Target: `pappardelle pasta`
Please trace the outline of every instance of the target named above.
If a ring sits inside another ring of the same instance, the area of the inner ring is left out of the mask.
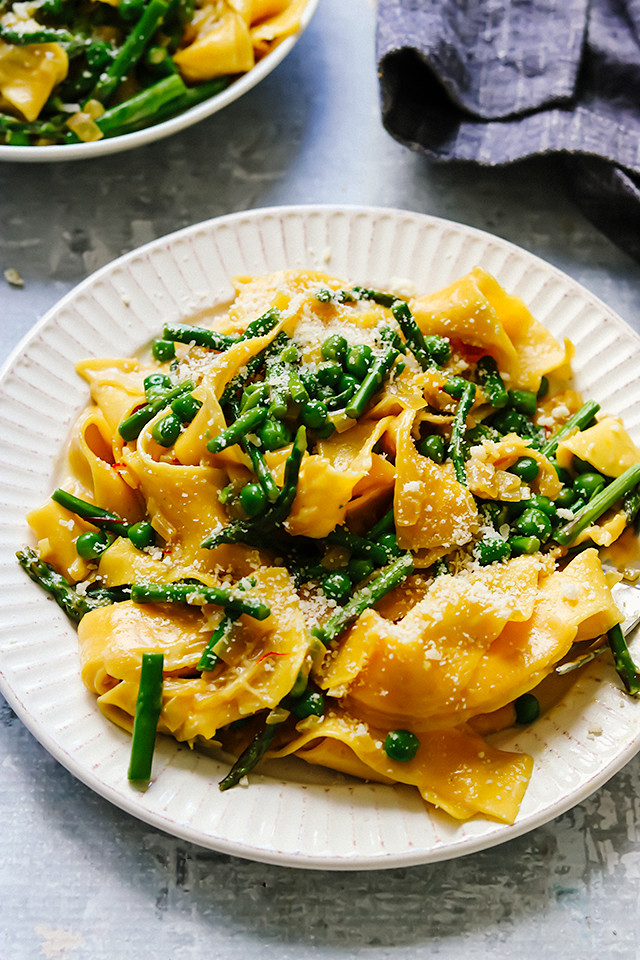
[[[241,783],[262,758],[291,756],[366,780],[414,785],[425,800],[460,820],[478,815],[513,823],[532,774],[532,757],[498,749],[485,738],[494,731],[535,720],[545,704],[545,681],[558,666],[608,642],[627,692],[640,691],[610,589],[617,578],[603,570],[599,552],[630,531],[640,503],[640,453],[620,422],[580,396],[570,383],[571,344],[558,341],[491,276],[479,267],[434,295],[372,290],[309,270],[236,278],[231,306],[189,324],[169,323],[140,358],[88,359],[77,366],[90,388],[91,402],[72,431],[64,479],[48,501],[27,517],[39,547],[18,554],[26,571],[55,597],[78,626],[82,679],[107,718],[136,735],[144,728],[144,696],[154,700],[156,715],[139,738],[147,743],[147,756],[132,779],[147,779],[156,729],[192,746],[217,747],[237,758],[220,787]],[[143,693],[144,658],[155,657],[156,693]]]

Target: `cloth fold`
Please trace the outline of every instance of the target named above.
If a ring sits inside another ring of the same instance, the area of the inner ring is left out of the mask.
[[[640,0],[378,0],[377,44],[383,124],[392,137],[438,161],[465,160],[496,167],[533,156],[556,154],[565,158],[574,195],[587,217],[613,241],[640,261]]]

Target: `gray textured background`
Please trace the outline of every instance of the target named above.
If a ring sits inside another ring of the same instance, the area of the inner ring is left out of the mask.
[[[546,953],[580,959],[639,957],[637,926],[640,869],[639,814],[640,761],[635,760],[592,798],[550,824],[501,847],[452,862],[380,872],[332,873],[299,871],[236,860],[173,839],[127,816],[78,782],[46,753],[0,698],[0,957],[10,960],[148,960],[194,960],[206,957],[248,960],[276,955],[282,960],[343,957],[392,958],[538,958]],[[100,266],[141,243],[197,221],[236,210],[290,202],[367,203],[413,209],[457,220],[494,232],[549,260],[591,289],[640,332],[640,269],[584,220],[569,199],[560,170],[551,161],[536,161],[498,172],[465,166],[435,167],[394,142],[381,128],[374,56],[374,0],[322,0],[315,19],[295,49],[268,79],[237,103],[193,129],[148,148],[92,162],[30,166],[0,164],[0,270],[16,267],[26,282],[22,291],[0,282],[1,355],[5,357],[32,324],[70,288]]]

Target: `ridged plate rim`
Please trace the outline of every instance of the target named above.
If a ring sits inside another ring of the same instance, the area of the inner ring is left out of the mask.
[[[23,515],[50,493],[61,446],[88,395],[72,364],[86,355],[126,355],[153,337],[165,319],[186,319],[207,306],[229,299],[231,274],[306,267],[322,270],[356,282],[382,286],[399,277],[412,281],[420,291],[436,290],[479,263],[526,303],[557,336],[570,336],[576,344],[576,384],[611,412],[622,415],[635,442],[640,444],[640,387],[634,375],[640,359],[640,337],[599,299],[563,272],[521,248],[481,230],[427,215],[389,208],[311,205],[269,208],[233,214],[188,227],[134,250],[98,271],[60,300],[19,344],[0,371],[0,434],[5,452],[0,477],[0,690],[29,730],[72,774],[118,807],[172,835],[224,853],[291,867],[342,870],[396,867],[454,858],[499,844],[540,826],[588,797],[635,755],[640,745],[640,705],[621,692],[611,667],[601,662],[582,674],[570,696],[532,727],[499,736],[502,745],[532,752],[537,763],[517,822],[508,827],[479,818],[460,825],[423,804],[415,790],[354,782],[306,767],[301,761],[253,775],[251,787],[220,794],[216,785],[223,767],[220,762],[162,739],[156,755],[154,783],[143,793],[125,781],[130,738],[103,718],[79,678],[76,634],[60,611],[23,576],[15,561],[15,550],[30,540]],[[593,358],[598,357],[598,377],[593,377]]]

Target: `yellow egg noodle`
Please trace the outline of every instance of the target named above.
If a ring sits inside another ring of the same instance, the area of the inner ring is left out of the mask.
[[[90,141],[129,132],[172,115],[223,89],[226,84],[249,71],[278,44],[298,31],[307,0],[96,0],[45,0],[35,3],[10,1],[0,7],[0,142],[21,145]]]
[[[192,746],[220,747],[236,757],[259,745],[243,776],[260,757],[292,756],[367,780],[414,785],[425,800],[461,820],[478,814],[513,823],[532,772],[532,757],[498,749],[485,738],[494,731],[535,719],[546,678],[593,640],[615,634],[622,619],[597,552],[632,530],[640,477],[640,453],[620,422],[582,399],[569,382],[572,345],[559,342],[484,270],[477,268],[435,295],[374,291],[311,271],[291,271],[234,279],[235,298],[226,311],[168,326],[141,358],[85,360],[77,366],[92,395],[71,436],[65,475],[55,496],[29,515],[41,565],[53,567],[82,609],[77,615],[82,677],[107,719],[131,731],[144,652],[164,654],[160,731]],[[635,693],[636,674],[624,682]]]

